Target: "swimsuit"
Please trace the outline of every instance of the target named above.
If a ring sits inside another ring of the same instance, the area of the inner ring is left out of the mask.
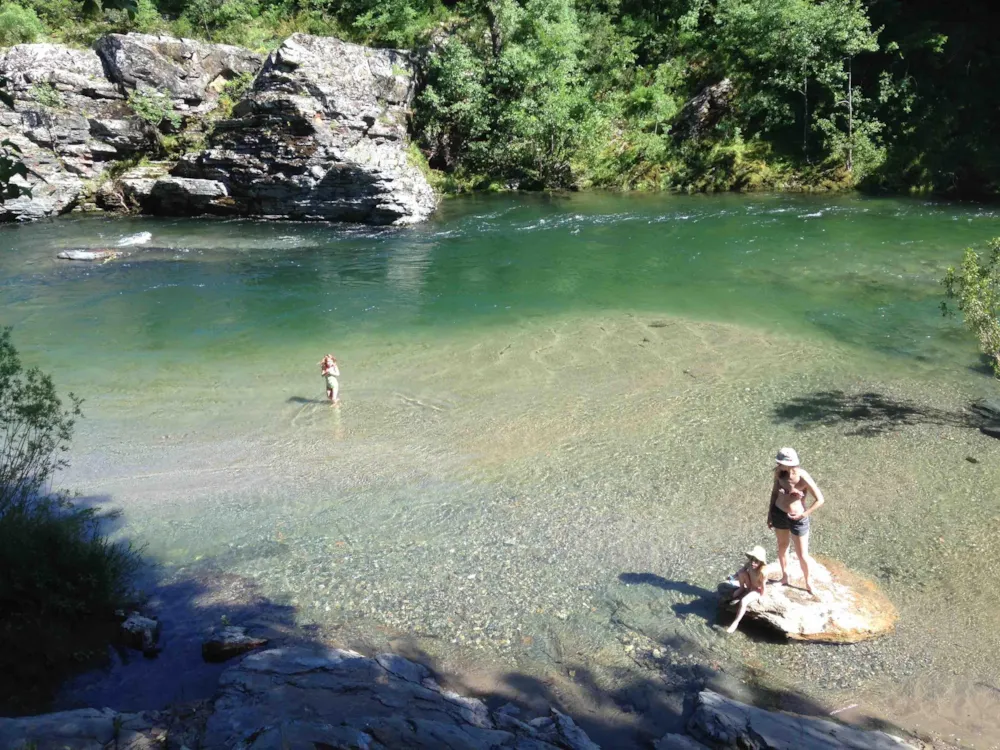
[[[790,530],[793,536],[802,537],[809,533],[810,521],[808,517],[800,518],[796,520],[791,519],[787,513],[775,504],[771,506],[769,516],[772,526],[776,529]]]

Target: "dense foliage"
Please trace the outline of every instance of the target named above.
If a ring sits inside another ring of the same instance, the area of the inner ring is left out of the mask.
[[[82,507],[48,488],[52,475],[66,464],[64,458],[80,403],[70,393],[68,405],[59,398],[51,378],[36,368],[24,368],[12,343],[10,328],[0,330],[0,712],[37,708],[35,701],[45,699],[49,687],[74,666],[104,652],[109,634],[113,632],[112,611],[124,603],[138,559],[131,547],[111,543],[101,534],[95,509]]]
[[[965,325],[979,340],[981,351],[989,360],[996,376],[1000,379],[1000,238],[994,238],[989,244],[985,258],[971,248],[966,249],[961,266],[957,269],[949,266],[943,281],[947,300],[941,304],[944,315],[951,315],[954,311],[949,305],[949,300],[962,314]]]
[[[995,194],[1000,188],[1000,143],[992,136],[1000,108],[989,72],[1000,53],[987,0],[947,5],[927,0],[619,0],[86,0],[10,0],[0,3],[0,44],[46,38],[84,45],[107,31],[163,32],[268,49],[295,31],[335,35],[363,43],[429,50],[415,113],[415,134],[423,152],[453,188],[601,186],[660,189],[831,188],[860,184],[875,188],[936,190],[967,195]]]

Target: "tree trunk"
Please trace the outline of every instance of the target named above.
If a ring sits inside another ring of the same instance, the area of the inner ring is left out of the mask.
[[[848,120],[848,141],[847,162],[846,167],[849,174],[853,172],[853,94],[852,71],[852,60],[848,57],[848,90],[847,94]]]
[[[503,44],[503,38],[501,21],[494,3],[489,1],[484,4],[484,8],[487,18],[490,30],[492,51],[494,59],[498,59],[502,50]]]

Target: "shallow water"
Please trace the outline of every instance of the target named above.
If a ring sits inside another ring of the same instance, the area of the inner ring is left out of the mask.
[[[549,198],[485,198],[448,201],[434,222],[408,229],[366,229],[250,222],[75,219],[0,230],[0,322],[13,325],[22,354],[86,400],[64,484],[122,512],[120,535],[144,544],[164,582],[229,574],[333,640],[390,644],[403,638],[451,669],[482,664],[578,681],[576,664],[592,667],[604,688],[644,670],[622,647],[623,634],[666,644],[664,666],[693,662],[809,695],[828,709],[857,704],[840,718],[876,717],[981,748],[1000,743],[1000,643],[992,584],[999,574],[998,443],[968,426],[964,406],[997,390],[958,322],[941,318],[939,278],[965,247],[1000,234],[1000,215],[988,208],[918,201],[797,197],[644,197],[591,194]],[[774,544],[764,524],[771,454],[783,444],[794,444],[829,499],[814,522],[813,552],[837,558],[879,582],[901,611],[897,633],[850,647],[791,646],[741,634],[727,640],[716,631],[710,593],[752,543]],[[108,245],[145,230],[153,237],[121,260],[99,265],[55,261],[60,248]],[[344,406],[327,408],[317,361],[331,349],[341,361]]]

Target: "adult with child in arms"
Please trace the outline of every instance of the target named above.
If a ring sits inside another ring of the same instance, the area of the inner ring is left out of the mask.
[[[767,517],[767,526],[775,531],[777,539],[778,558],[782,576],[780,582],[783,586],[789,584],[787,568],[789,544],[793,542],[802,571],[806,590],[813,595],[809,574],[810,559],[808,546],[810,526],[810,516],[824,504],[823,494],[809,474],[800,465],[799,457],[794,449],[786,447],[777,452],[774,476]],[[814,502],[807,508],[806,500],[811,493]]]

